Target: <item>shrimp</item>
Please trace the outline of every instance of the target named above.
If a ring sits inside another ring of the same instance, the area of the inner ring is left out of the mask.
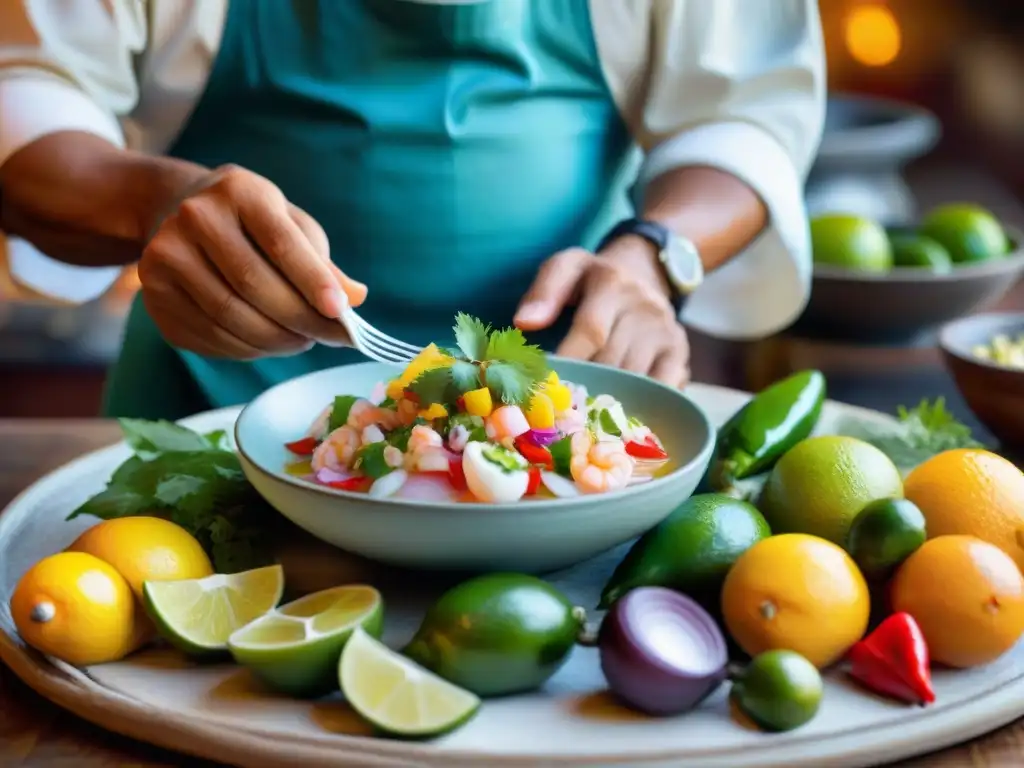
[[[311,459],[311,465],[314,470],[327,469],[340,472],[351,468],[356,453],[361,446],[360,434],[351,427],[345,425],[329,433],[322,443],[315,449]]]
[[[440,434],[431,427],[423,425],[418,425],[412,428],[407,446],[408,452],[415,453],[427,448],[443,446],[443,440]]]
[[[632,460],[626,452],[624,443],[620,439],[596,441],[590,430],[582,430],[572,435],[570,445],[571,450],[570,473],[581,491],[588,494],[599,493],[624,488],[632,476],[634,465]]]
[[[399,423],[404,426],[410,426],[418,419],[419,408],[418,404],[411,400],[403,398],[397,401],[396,407],[396,411]]]
[[[357,430],[361,430],[374,424],[385,430],[390,430],[400,426],[400,420],[398,412],[374,405],[369,399],[359,399],[351,406],[348,417],[347,425]]]
[[[445,450],[443,438],[437,431],[430,427],[423,425],[418,425],[412,428],[409,438],[405,460],[405,468],[410,471],[419,472],[447,472],[449,463],[449,453]]]

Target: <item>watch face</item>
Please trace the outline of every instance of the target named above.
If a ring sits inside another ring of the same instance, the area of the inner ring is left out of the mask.
[[[689,293],[696,289],[703,281],[704,277],[703,265],[698,250],[692,242],[684,238],[672,237],[662,254],[668,276],[674,287],[682,293]]]

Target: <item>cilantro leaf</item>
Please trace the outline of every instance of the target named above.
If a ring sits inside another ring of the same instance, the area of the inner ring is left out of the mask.
[[[486,366],[485,379],[487,385],[495,399],[507,405],[523,405],[529,400],[533,389],[540,380],[527,374],[517,365],[506,362],[491,362]]]
[[[216,433],[210,437],[204,436],[175,423],[166,420],[150,421],[124,418],[119,421],[125,440],[137,455],[144,458],[152,457],[165,452],[204,451],[218,449],[221,437],[216,437]]]
[[[485,359],[488,351],[491,328],[482,321],[467,314],[461,312],[456,315],[454,330],[457,345],[468,361],[481,361]]]
[[[418,398],[420,407],[426,408],[435,403],[445,405],[450,399],[450,393],[453,386],[452,371],[452,366],[445,366],[430,369],[424,372],[411,383],[408,388]]]
[[[474,363],[466,361],[456,360],[451,366],[451,378],[454,388],[461,394],[477,389],[481,387],[480,374],[480,370],[478,365]]]
[[[524,375],[538,381],[544,378],[548,372],[548,368],[546,356],[542,349],[535,345],[529,345],[520,330],[516,328],[510,328],[491,332],[486,353],[486,360],[512,364],[521,369]]]

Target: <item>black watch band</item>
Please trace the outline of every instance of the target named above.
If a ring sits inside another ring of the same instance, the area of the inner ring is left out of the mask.
[[[598,252],[602,251],[613,241],[624,236],[631,235],[639,236],[653,244],[660,252],[665,250],[670,244],[672,236],[671,230],[659,223],[639,218],[629,218],[621,221],[612,228],[599,243]],[[670,301],[678,317],[687,301],[687,295],[678,290],[669,278]],[[666,269],[659,257],[659,265],[662,270]]]

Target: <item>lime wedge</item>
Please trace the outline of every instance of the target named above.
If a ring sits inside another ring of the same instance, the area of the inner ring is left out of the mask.
[[[383,603],[380,593],[372,587],[361,585],[346,585],[311,594],[290,603],[240,629],[229,638],[228,647],[236,662],[248,668],[270,688],[295,697],[318,697],[338,689],[337,669],[342,651],[354,630],[361,628],[371,635],[379,636],[382,630],[383,618]]]
[[[425,738],[449,732],[468,721],[477,711],[481,702],[477,696],[431,673],[364,632],[356,630],[343,651],[339,673],[341,689],[354,710],[378,729],[389,734],[410,738]]]
[[[280,600],[284,589],[284,574],[280,564],[233,574],[216,574],[200,579],[160,581],[144,581],[143,595],[146,608],[165,639],[185,653],[201,656],[227,650],[228,637],[238,629],[272,610]]]

